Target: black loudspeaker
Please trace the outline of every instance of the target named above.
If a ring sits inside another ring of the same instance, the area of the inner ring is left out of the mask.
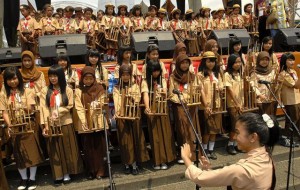
[[[57,56],[57,55],[63,53],[68,55],[69,56],[83,55],[86,54],[87,50],[86,41],[86,35],[84,34],[69,34],[65,35],[51,35],[43,36],[39,37],[39,53],[42,58],[58,57]]]
[[[225,30],[214,30],[212,31],[210,36],[209,39],[215,39],[218,43],[220,47],[221,49],[222,47],[222,54],[224,55],[228,54],[229,40],[232,38],[236,37],[240,39],[242,44],[242,49],[245,54],[247,52],[248,44],[250,39],[250,35],[248,33],[246,29],[227,29]]]
[[[3,60],[20,59],[21,59],[21,48],[19,47],[14,47],[12,48],[0,48],[0,58],[1,62]]]
[[[152,44],[157,44],[159,48],[159,51],[170,51],[174,49],[175,45],[175,40],[173,36],[172,32],[168,31],[150,31],[148,32],[138,32],[132,33],[132,38],[131,45],[134,49],[136,53],[144,53],[146,52],[149,45]]]
[[[277,33],[274,37],[273,41],[274,47],[274,51],[277,52],[296,51],[300,51],[300,28],[288,28],[286,29],[279,29]]]

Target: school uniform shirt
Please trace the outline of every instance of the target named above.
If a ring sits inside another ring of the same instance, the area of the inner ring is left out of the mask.
[[[122,88],[120,93],[120,88],[119,90],[118,86],[115,86],[113,90],[113,97],[114,103],[115,113],[121,112],[121,108],[125,108],[122,105]],[[127,92],[128,92],[127,95],[130,94],[134,95],[133,97],[133,101],[136,102],[140,102],[141,98],[141,94],[139,86],[136,84],[134,84],[130,87],[128,87]]]
[[[208,106],[213,106],[214,103],[217,109],[221,107],[221,97],[216,95],[215,100],[213,100],[214,92],[213,85],[216,84],[216,89],[219,89],[219,94],[221,89],[222,90],[224,86],[223,83],[220,73],[218,77],[214,76],[214,74],[213,74],[210,76],[205,77],[203,73],[198,71],[197,76],[202,83],[203,85],[204,92],[206,96],[206,100],[208,104]],[[200,109],[204,109],[204,105],[203,107],[201,104]]]
[[[84,131],[82,127],[82,124],[86,124],[86,127],[88,127],[87,124],[88,124],[87,119],[91,119],[90,120],[94,125],[98,125],[99,131],[104,129],[103,116],[103,112],[100,110],[95,110],[95,106],[94,108],[93,105],[101,106],[102,105],[103,110],[106,102],[107,104],[107,98],[106,93],[102,93],[99,97],[95,97],[95,101],[91,103],[91,106],[89,118],[88,118],[86,110],[82,101],[82,96],[83,96],[82,92],[78,87],[75,91],[75,109],[77,113],[79,119],[77,124],[75,125],[78,125],[78,132],[81,133],[89,133],[93,131]],[[106,118],[105,121],[106,128],[108,128],[108,124]]]
[[[21,33],[26,32],[33,32],[34,30],[41,29],[39,24],[38,23],[35,19],[36,18],[34,18],[30,16],[25,17],[27,18],[22,18],[20,19],[17,27],[17,31]]]
[[[257,97],[260,95],[264,95],[267,99],[266,101],[262,102],[260,98],[257,98],[256,101],[258,103],[262,103],[271,102],[273,99],[272,95],[270,93],[269,89],[263,84],[259,84],[258,81],[260,80],[264,80],[270,82],[274,82],[275,76],[276,75],[274,70],[273,70],[267,75],[262,75],[255,73],[255,72],[250,75],[250,84],[255,92]]]
[[[176,20],[174,19],[170,21],[170,27],[172,31],[181,30],[185,30],[185,26],[182,20]]]
[[[132,27],[132,23],[129,17],[123,16],[118,16],[117,19],[117,25],[121,27],[121,26],[125,27],[123,28],[128,31]]]
[[[53,35],[58,28],[59,28],[59,24],[57,20],[55,19],[57,18],[51,17],[43,17],[40,21],[42,32],[43,34],[48,32],[49,33],[53,33]]]
[[[225,166],[224,168],[215,170],[203,170],[197,167],[192,164],[186,169],[185,174],[186,178],[203,187],[212,187],[231,186],[233,190],[252,190],[257,189],[266,190],[271,188],[272,180],[272,170],[273,168],[272,161],[268,153],[263,145],[263,147],[257,148],[248,152],[245,159],[241,159],[236,163],[229,166]]]
[[[160,30],[161,28],[160,22],[158,18],[157,17],[153,17],[149,16],[145,18],[145,24],[144,26],[145,30]]]
[[[36,80],[32,82],[24,83],[24,87],[27,88],[34,89],[35,95],[38,97],[40,97],[40,93],[42,89],[46,86],[45,78],[43,72],[40,71],[41,73],[40,77]]]
[[[58,29],[62,30],[62,33],[67,34],[74,34],[76,32],[77,28],[75,20],[73,18],[63,17],[62,20],[62,26]]]
[[[217,30],[222,30],[227,29],[229,28],[228,24],[228,20],[225,18],[218,18],[214,20],[214,29]]]
[[[88,19],[84,19],[80,21],[79,26],[78,28],[82,31],[80,32],[85,34],[88,33],[95,33],[93,32],[98,31],[98,26],[97,26],[95,21],[91,19],[87,20]]]
[[[6,92],[1,92],[0,95],[0,110],[7,110],[11,104],[14,99],[14,101],[17,107],[20,106],[25,107],[23,106],[27,107],[31,105],[35,105],[36,103],[34,98],[35,94],[34,90],[27,88],[24,89],[24,94],[22,95],[21,96],[17,89],[17,91],[15,96],[14,97],[10,96],[11,97],[7,97]]]
[[[213,20],[210,18],[200,18],[198,23],[198,27],[203,29],[204,31],[207,30],[213,30]]]
[[[102,82],[108,87],[108,70],[103,66],[101,67],[103,76]],[[101,82],[101,78],[98,67],[95,69],[95,74],[96,80],[97,82]]]
[[[80,22],[85,18],[83,17],[79,17],[81,18],[75,17],[74,19],[77,27],[79,27]]]
[[[225,80],[224,82],[224,86],[226,87],[230,87],[233,92],[235,96],[235,99],[238,100],[241,105],[243,105],[244,97],[244,91],[243,80],[239,73],[234,75],[235,78],[233,80],[233,78],[227,71],[224,75]],[[232,108],[230,107],[235,107],[237,106],[232,98],[228,95],[226,95],[227,107]]]
[[[281,100],[284,105],[293,105],[300,104],[300,90],[293,87],[298,79],[297,73],[294,69],[290,69],[289,72],[285,71],[282,71],[279,76],[279,77],[283,82],[281,89]]]
[[[170,77],[169,96],[170,101],[171,101],[174,103],[180,104],[180,99],[179,101],[178,95],[173,93],[173,90],[176,89],[182,92],[181,96],[180,94],[181,100],[185,103],[189,103],[189,101],[191,98],[191,93],[195,93],[193,92],[195,91],[191,92],[191,85],[200,89],[204,88],[203,87],[203,85],[199,80],[197,76],[196,75],[194,81],[189,83],[183,84],[181,84],[174,80],[174,76],[173,73]]]
[[[66,93],[68,100],[68,105],[66,106],[62,106],[62,98],[61,93],[57,94],[56,97],[57,98],[56,100],[60,102],[60,104],[58,108],[58,113],[61,125],[63,125],[61,126],[71,124],[73,123],[72,118],[70,111],[73,107],[73,91],[71,88],[67,87],[66,88]],[[55,109],[53,108],[49,108],[46,104],[46,97],[48,89],[48,87],[47,86],[42,89],[40,98],[41,114],[41,124],[47,124],[49,127],[47,119],[50,115],[51,117],[50,109]]]
[[[112,16],[106,15],[104,15],[102,19],[101,26],[104,26],[104,29],[107,30],[112,28],[113,27],[118,27],[117,24],[117,19],[116,17],[111,15]]]
[[[194,34],[192,34],[194,36],[191,36],[191,34],[190,35],[190,37],[196,38],[197,36],[197,32],[198,22],[195,20],[190,20],[188,21],[184,21],[184,27],[187,31],[189,33],[193,32],[192,33]]]
[[[75,86],[78,86],[79,84],[79,77],[76,69],[72,69],[71,71],[71,75],[70,77],[67,71],[65,71],[65,75],[66,81],[68,84],[73,83],[75,83]]]
[[[253,17],[250,15],[252,14],[246,13],[242,15],[244,23],[244,27],[248,27],[253,24],[250,22],[253,22]]]
[[[131,18],[132,25],[133,29],[133,31],[142,30],[144,30],[145,21],[143,17],[135,17],[135,16]]]
[[[159,21],[161,26],[160,30],[165,31],[169,31],[170,29],[170,22],[165,19],[163,19],[159,18]]]
[[[239,15],[234,15],[232,14],[229,18],[229,24],[231,28],[235,28],[235,29],[237,28],[242,29],[244,25],[244,20],[242,16],[243,15],[237,14]]]
[[[167,78],[167,73],[164,63],[160,61],[160,63],[159,61],[162,71],[162,76],[163,78]],[[147,64],[145,63],[142,68],[142,78],[146,78],[146,72]]]

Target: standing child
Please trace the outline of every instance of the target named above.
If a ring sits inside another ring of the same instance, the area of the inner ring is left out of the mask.
[[[59,29],[59,24],[56,18],[54,17],[52,17],[54,8],[49,4],[46,4],[43,9],[45,16],[43,17],[42,18],[40,22],[41,24],[42,35],[54,35],[58,34],[57,31],[58,27]]]
[[[148,11],[150,15],[145,18],[145,24],[144,29],[147,31],[156,31],[161,29],[161,27],[159,19],[156,17],[157,13],[157,7],[154,5],[150,5],[148,9]]]
[[[12,114],[16,116],[21,114],[22,110],[26,113],[31,113],[34,109],[35,102],[34,97],[34,91],[28,88],[24,88],[24,84],[22,79],[22,75],[16,67],[9,67],[5,69],[3,76],[5,92],[0,92],[0,109],[2,112],[3,118],[6,124],[9,128],[9,133],[11,132],[12,122],[17,122],[12,120],[11,116],[9,113],[9,105],[10,107],[13,103],[17,109]],[[37,185],[36,181],[36,177],[37,165],[43,162],[44,160],[37,136],[35,133],[28,133],[30,134],[15,135],[11,137],[13,138],[14,156],[17,168],[22,178],[17,190],[22,190],[27,188],[30,190],[36,189]],[[31,129],[35,129],[35,122],[30,121]],[[27,170],[28,168],[30,172],[30,176],[28,179]]]
[[[76,23],[76,27],[78,28],[80,23],[84,18],[83,16],[83,12],[82,7],[76,7],[74,8],[75,14],[75,18],[74,18]]]
[[[198,56],[200,52],[199,46],[197,42],[197,31],[198,23],[195,19],[195,17],[194,13],[192,9],[190,9],[186,11],[184,24],[186,29],[187,35],[187,42],[186,40],[187,47],[187,51],[190,57],[191,56]]]
[[[225,76],[224,86],[226,86],[227,110],[229,114],[231,122],[230,129],[229,137],[229,141],[227,146],[226,149],[229,154],[233,155],[237,154],[237,150],[236,149],[237,143],[234,139],[235,133],[235,126],[238,116],[242,113],[243,109],[243,105],[244,89],[241,68],[242,64],[241,59],[239,55],[233,54],[228,57],[227,67],[226,71]]]
[[[200,25],[197,27],[201,28],[202,35],[201,40],[201,46],[202,50],[204,50],[206,42],[210,35],[212,30],[213,30],[213,21],[210,17],[210,11],[211,9],[207,7],[203,7],[201,10],[201,19],[200,17],[198,24]]]
[[[199,80],[197,76],[189,71],[189,69],[191,62],[187,55],[179,55],[176,60],[176,67],[170,78],[169,94],[169,98],[172,103],[172,108],[175,113],[175,122],[177,138],[177,144],[178,148],[185,143],[189,143],[192,148],[192,159],[194,162],[196,158],[196,154],[194,151],[196,147],[195,143],[196,137],[190,124],[187,115],[186,115],[178,97],[179,96],[173,93],[174,88],[182,93],[180,96],[184,104],[187,106],[188,103],[190,103],[189,100],[192,99],[191,95],[191,88],[198,88],[198,90],[201,90],[201,95],[202,103],[206,106],[206,102],[202,84]],[[200,136],[200,128],[197,115],[198,107],[196,106],[189,106],[189,110],[195,129]],[[179,157],[178,163],[182,164],[183,162]]]
[[[132,28],[133,32],[140,32],[144,31],[145,20],[144,20],[142,12],[141,7],[140,5],[134,5],[134,7],[132,9],[132,13],[133,17],[131,17],[132,25],[133,25]]]
[[[76,24],[75,19],[72,18],[74,10],[75,9],[71,6],[67,6],[66,8],[65,6],[64,13],[64,17],[62,19],[62,34],[73,34],[75,33],[77,28]]]
[[[255,32],[256,30],[256,26],[254,25],[256,22],[256,17],[253,13],[252,8],[253,10],[253,5],[250,3],[249,3],[244,6],[244,14],[241,16],[243,16],[244,26],[247,30],[249,32]]]
[[[297,75],[297,73],[294,69],[295,60],[295,56],[291,53],[286,53],[282,55],[280,63],[281,72],[280,73],[279,78],[281,81],[281,89],[279,89],[281,94],[281,100],[288,114],[299,129],[300,129],[300,81]],[[286,118],[284,135],[289,136],[290,136],[290,132],[289,127],[291,127],[291,123],[289,123],[288,118],[287,120]]]
[[[183,22],[180,18],[181,11],[179,10],[181,9],[173,9],[171,13],[172,20],[170,22],[170,27],[171,31],[172,31],[177,43],[181,42],[184,43],[186,39],[186,29]]]
[[[244,27],[244,20],[242,16],[242,15],[238,14],[240,13],[240,5],[236,4],[234,5],[233,6],[233,11],[229,18],[229,25],[230,29],[243,29]]]
[[[201,105],[199,114],[201,129],[203,140],[203,146],[209,158],[214,160],[218,158],[217,157],[214,151],[214,147],[216,138],[216,135],[221,133],[222,125],[222,114],[218,112],[222,109],[224,109],[222,103],[221,96],[223,89],[223,82],[220,73],[219,67],[216,62],[217,59],[214,53],[210,51],[206,51],[203,55],[199,69],[198,76],[204,87],[204,92],[206,95],[207,100],[206,105],[212,109],[212,114],[207,114],[204,110],[204,106]]]
[[[40,29],[40,27],[36,21],[34,17],[33,19],[30,15],[30,7],[27,5],[21,5],[20,7],[20,11],[24,18],[21,18],[18,25],[17,30],[19,38],[21,45],[22,51],[29,50],[35,54],[36,54],[36,44],[34,40],[34,35],[35,37],[36,30]]]
[[[115,16],[115,12],[114,10],[115,6],[109,3],[105,5],[105,14],[103,17],[101,25],[103,29],[105,32],[106,45],[107,51],[107,55],[108,61],[112,61],[115,60],[115,55],[116,51],[118,48],[118,43],[116,38],[114,39],[111,38],[114,37],[110,35],[112,32],[112,30],[118,30],[116,27],[117,27],[117,19]],[[118,31],[114,31],[116,32]]]
[[[81,33],[86,34],[87,42],[88,49],[89,48],[95,48],[95,32],[98,31],[98,26],[96,25],[96,21],[91,18],[92,16],[93,10],[90,8],[88,7],[84,9],[84,19],[80,21],[78,29]]]
[[[227,29],[229,28],[228,23],[228,21],[226,17],[224,17],[225,11],[225,9],[223,8],[219,8],[221,9],[218,9],[216,13],[217,17],[214,22],[214,29],[217,30],[222,30]]]
[[[263,51],[258,54],[256,61],[256,64],[255,71],[251,74],[250,83],[252,87],[253,87],[257,97],[256,101],[259,108],[259,113],[262,114],[266,113],[267,114],[275,116],[276,111],[277,107],[277,103],[275,101],[266,85],[257,83],[260,80],[262,80],[270,82],[275,82],[276,74],[275,70],[269,65],[270,59],[269,52]],[[273,90],[277,89],[277,87],[273,89]],[[276,85],[278,84],[274,84],[271,86]]]
[[[130,174],[130,172],[134,175],[138,175],[139,171],[137,164],[137,162],[144,162],[149,160],[149,156],[146,147],[144,133],[142,129],[139,125],[140,121],[136,119],[134,120],[130,120],[118,118],[121,114],[125,108],[125,102],[122,101],[122,96],[126,95],[132,95],[129,100],[129,104],[136,103],[140,102],[141,97],[140,92],[139,86],[132,81],[132,66],[127,64],[123,64],[119,69],[120,79],[117,86],[114,87],[113,91],[113,95],[115,110],[115,117],[117,121],[117,127],[119,142],[122,158],[122,162],[125,166],[125,174]],[[139,108],[136,109],[139,110]]]
[[[120,28],[119,39],[119,46],[126,46],[130,45],[130,41],[131,37],[130,37],[132,30],[132,23],[129,17],[128,16],[127,6],[125,5],[119,5],[118,8],[117,26],[121,27]]]
[[[106,146],[104,126],[105,124],[107,130],[108,128],[107,116],[104,120],[102,110],[105,109],[107,113],[107,101],[106,90],[101,84],[97,83],[95,73],[95,69],[87,65],[82,71],[82,76],[80,82],[80,87],[75,92],[75,106],[79,119],[78,125],[78,129],[81,139],[84,155],[84,161],[86,166],[88,177],[91,180],[95,178],[99,180],[103,177],[107,176],[107,170],[106,161],[103,160],[106,156],[105,151]],[[108,76],[100,76],[107,79]],[[93,128],[96,130],[91,130]]]
[[[77,174],[81,172],[82,168],[82,163],[80,157],[78,146],[73,125],[72,116],[70,112],[73,106],[73,90],[67,86],[67,85],[63,68],[58,65],[53,65],[48,69],[49,86],[43,88],[41,95],[41,124],[44,124],[43,134],[47,139],[48,147],[48,151],[53,178],[55,184],[68,183],[71,181],[70,174]],[[50,129],[55,126],[60,126],[61,128],[62,136],[56,137],[48,138]]]
[[[161,30],[162,31],[166,31],[170,30],[170,25],[169,21],[165,18],[167,14],[167,13],[166,9],[162,8],[161,7],[158,11],[158,16],[161,27],[160,31]]]
[[[174,144],[173,132],[171,128],[169,118],[167,114],[165,115],[160,115],[154,116],[148,115],[147,120],[150,137],[151,146],[153,161],[154,163],[153,168],[156,170],[162,169],[163,170],[167,169],[167,163],[172,162],[176,157],[175,149]],[[159,103],[157,104],[158,100],[167,100],[167,85],[166,81],[162,76],[162,69],[159,62],[150,60],[147,65],[146,72],[146,77],[143,81],[141,87],[141,91],[143,98],[145,106],[145,114],[155,114],[157,111],[151,106],[155,104],[161,109],[167,109],[167,102],[163,105]]]

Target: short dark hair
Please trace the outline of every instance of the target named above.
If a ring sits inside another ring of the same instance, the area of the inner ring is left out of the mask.
[[[3,77],[4,81],[4,85],[6,92],[7,97],[9,97],[11,93],[11,87],[7,84],[7,80],[9,80],[15,77],[16,76],[18,78],[19,84],[17,88],[22,96],[24,93],[24,85],[23,81],[22,76],[18,68],[16,67],[7,67],[4,71]]]
[[[290,59],[295,60],[295,56],[291,53],[290,52],[282,54],[280,61],[280,70],[282,71],[284,71],[282,70],[287,71],[287,67],[286,63],[287,59]]]

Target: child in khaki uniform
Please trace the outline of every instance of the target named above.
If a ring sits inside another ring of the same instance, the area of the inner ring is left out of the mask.
[[[156,31],[161,29],[160,21],[159,20],[156,16],[157,12],[157,7],[154,5],[150,5],[152,6],[149,6],[148,10],[150,15],[149,16],[145,18],[145,22],[144,29],[147,31]]]
[[[137,162],[144,162],[149,160],[149,156],[146,147],[144,134],[142,129],[139,124],[140,121],[136,119],[134,120],[122,119],[121,115],[123,111],[121,110],[126,108],[125,102],[122,101],[122,96],[131,94],[130,101],[130,105],[132,102],[139,103],[141,98],[140,90],[139,86],[132,81],[132,66],[127,64],[123,64],[120,68],[119,72],[120,78],[118,85],[114,87],[113,92],[113,97],[115,109],[115,117],[117,121],[117,127],[119,142],[122,158],[122,162],[125,166],[125,174],[131,174],[136,175],[140,172],[137,166]],[[137,108],[138,111],[141,108]]]
[[[132,24],[131,20],[128,16],[127,6],[125,5],[119,5],[118,7],[118,11],[117,24],[120,28],[119,39],[119,46],[126,46],[130,45],[130,39],[131,39],[130,35],[132,31]]]
[[[244,27],[244,20],[242,16],[242,15],[239,14],[240,10],[240,5],[236,4],[233,7],[233,12],[229,18],[229,23],[230,29],[243,29]]]
[[[142,32],[144,30],[145,20],[144,20],[142,12],[141,7],[140,5],[135,5],[132,10],[133,17],[131,17],[132,25],[133,25],[132,27],[132,31],[135,32]]]
[[[65,7],[64,12],[65,16],[62,19],[62,28],[60,28],[62,34],[72,34],[76,33],[77,28],[76,24],[75,19],[72,18],[74,10],[74,8],[70,6],[66,6],[68,7]]]
[[[34,39],[36,31],[40,29],[40,25],[36,22],[35,18],[31,17],[30,14],[30,7],[27,5],[21,5],[20,7],[20,11],[24,18],[21,18],[18,25],[17,30],[19,38],[21,45],[22,51],[28,50],[32,52],[33,52],[34,56],[36,53],[36,43]]]
[[[54,35],[58,34],[57,31],[59,27],[59,24],[56,18],[54,17],[52,17],[54,8],[49,4],[46,4],[44,7],[45,17],[42,17],[41,21],[40,21],[42,33],[42,35]]]
[[[81,32],[81,33],[86,34],[87,40],[87,46],[90,48],[95,48],[95,32],[98,31],[98,26],[96,24],[95,20],[92,20],[91,18],[93,11],[91,8],[85,8],[84,11],[84,19],[82,20],[81,21],[78,28]]]

